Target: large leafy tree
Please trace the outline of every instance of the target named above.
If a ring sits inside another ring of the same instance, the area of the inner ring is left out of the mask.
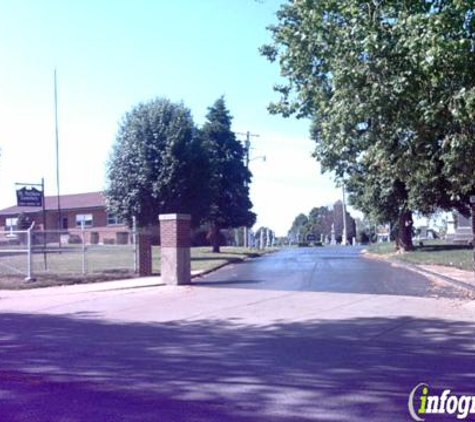
[[[315,154],[325,170],[334,170],[338,177],[345,178],[352,202],[379,220],[389,219],[398,225],[398,244],[404,249],[411,249],[412,209],[430,213],[438,206],[445,208],[466,206],[468,195],[473,192],[474,164],[467,152],[474,152],[474,123],[475,49],[474,1],[442,0],[351,0],[340,2],[333,0],[298,0],[284,5],[278,13],[279,24],[271,28],[273,44],[263,47],[262,51],[271,61],[278,60],[287,84],[275,87],[283,95],[279,102],[271,106],[271,111],[287,116],[293,114],[313,119],[312,134],[317,143]]]
[[[249,196],[249,185],[251,178],[251,174],[244,164],[244,150],[231,128],[232,118],[223,98],[221,97],[210,107],[207,116],[207,120],[201,129],[200,135],[208,157],[211,174],[209,186],[211,192],[209,209],[205,220],[209,223],[210,231],[210,239],[214,252],[219,252],[220,248],[219,239],[219,230],[227,228],[234,228],[242,226],[253,226],[256,216],[251,210],[252,206]]]
[[[209,175],[206,157],[200,141],[196,135],[196,131],[190,111],[182,103],[174,103],[164,98],[158,98],[151,101],[139,104],[126,114],[122,122],[109,160],[107,173],[108,183],[106,193],[109,210],[130,223],[135,215],[140,226],[154,225],[158,224],[158,215],[162,213],[190,213],[195,223],[199,222],[206,212],[208,205],[208,194],[207,190]]]

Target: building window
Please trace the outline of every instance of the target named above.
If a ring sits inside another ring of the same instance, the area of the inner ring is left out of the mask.
[[[14,231],[18,229],[18,218],[6,218],[5,223],[5,230],[8,231]]]
[[[107,213],[107,224],[108,226],[115,225],[121,225],[123,224],[119,218],[115,215],[111,213]]]
[[[81,228],[84,224],[84,227],[92,227],[93,225],[93,218],[92,214],[80,214],[76,215],[76,227]]]

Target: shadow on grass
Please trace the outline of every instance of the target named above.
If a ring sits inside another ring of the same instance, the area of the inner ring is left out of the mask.
[[[244,255],[249,258],[255,258],[259,257],[263,255],[261,252],[261,254],[256,252],[231,252],[223,251],[224,254],[235,255]]]
[[[225,256],[232,255],[237,255],[241,257],[248,258],[256,258],[261,256],[264,255],[256,252],[241,252],[235,251],[237,252],[231,251],[226,251],[224,250],[219,253],[214,253],[210,251],[209,252],[205,252],[203,253],[208,253],[213,256],[209,258],[204,257],[203,259],[213,259],[213,257],[216,257],[216,259],[220,259],[219,256],[221,255]],[[193,255],[192,258],[193,260]]]
[[[25,276],[21,275],[17,276],[11,276],[1,277],[0,282],[0,289],[11,290],[16,290],[40,288],[55,286],[61,286],[83,284],[89,284],[110,281],[115,281],[119,279],[130,279],[139,277],[132,271],[118,269],[116,270],[106,270],[99,272],[89,273],[85,275],[80,274],[54,273],[38,272],[34,274],[34,281],[25,281]]]
[[[192,285],[195,286],[231,286],[229,287],[240,285],[254,285],[263,282],[260,280],[222,280],[218,281],[204,280],[199,280],[197,281],[192,281]]]
[[[466,245],[457,245],[453,244],[441,245],[436,245],[438,244],[432,245],[429,244],[427,245],[420,246],[416,245],[415,247],[415,251],[422,252],[439,252],[448,251],[469,250],[473,250],[472,246]]]
[[[0,314],[0,409],[2,421],[81,421],[192,421],[196,422],[271,421],[381,421],[408,420],[407,403],[409,393],[416,384],[426,381],[433,392],[449,387],[455,393],[474,393],[475,378],[474,353],[475,324],[459,321],[416,318],[350,318],[343,320],[309,320],[301,322],[280,322],[267,326],[248,325],[236,320],[205,320],[142,324],[108,323],[88,318],[85,314],[69,316]]]
[[[232,257],[220,256],[222,257],[191,257],[191,261],[227,261],[231,263],[240,262],[244,261],[243,260],[242,258]]]

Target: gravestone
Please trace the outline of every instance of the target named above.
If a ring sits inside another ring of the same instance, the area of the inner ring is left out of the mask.
[[[330,245],[335,245],[337,244],[335,234],[335,230],[334,223],[332,223],[331,230],[331,236]]]
[[[420,229],[420,233],[419,238],[424,239],[428,237],[428,227],[426,226],[421,226]]]
[[[456,217],[457,221],[457,227],[454,238],[454,243],[467,244],[471,242],[473,238],[472,230],[472,226],[471,219],[464,216],[458,212],[457,213]]]

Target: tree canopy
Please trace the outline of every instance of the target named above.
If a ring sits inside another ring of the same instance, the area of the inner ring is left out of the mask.
[[[321,161],[323,170],[333,170],[339,178],[345,179],[351,202],[380,221],[389,220],[399,224],[399,240],[403,247],[410,248],[411,212],[416,210],[428,213],[437,208],[466,207],[469,195],[474,191],[475,164],[473,160],[475,127],[475,30],[474,1],[446,0],[390,0],[386,1],[352,0],[341,2],[334,0],[299,0],[283,5],[278,14],[278,24],[270,28],[273,43],[263,47],[261,51],[271,61],[278,61],[286,83],[275,88],[281,95],[280,100],[270,106],[272,112],[288,116],[292,114],[312,119],[312,136],[316,142],[315,157]]]
[[[180,103],[174,103],[164,98],[158,98],[151,101],[139,104],[126,114],[122,122],[109,160],[107,172],[108,184],[106,195],[109,210],[130,223],[134,215],[141,226],[158,224],[158,214],[165,213],[191,213],[195,224],[202,219],[208,208],[208,188],[209,173],[206,156],[198,138],[190,110]]]

